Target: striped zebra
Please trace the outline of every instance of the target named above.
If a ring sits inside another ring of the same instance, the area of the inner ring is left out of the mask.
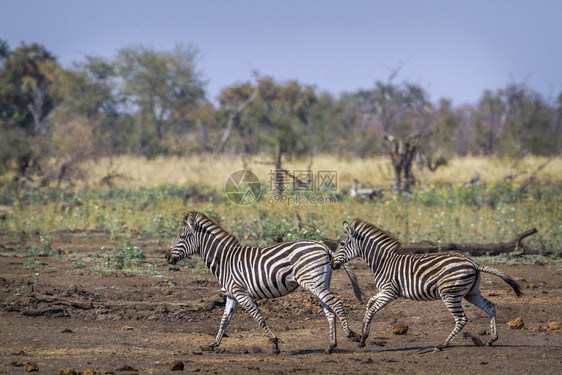
[[[518,297],[522,294],[520,287],[515,280],[499,270],[478,264],[460,252],[453,252],[434,254],[400,254],[401,244],[388,233],[361,219],[356,219],[350,224],[343,222],[345,233],[337,248],[333,268],[337,269],[351,259],[360,256],[368,263],[375,276],[375,284],[379,292],[369,300],[364,317],[362,334],[359,346],[364,346],[369,333],[371,322],[376,312],[397,298],[402,297],[415,300],[442,300],[456,321],[454,329],[443,343],[435,347],[437,351],[449,346],[468,321],[461,304],[463,298],[486,312],[490,317],[491,337],[485,344],[491,345],[498,337],[494,304],[482,296],[480,291],[481,271],[498,276],[510,285]]]
[[[335,321],[336,315],[340,320],[347,337],[358,342],[361,337],[350,329],[342,303],[329,291],[332,272],[330,261],[333,255],[327,247],[316,241],[296,241],[261,247],[242,246],[235,237],[227,232],[203,214],[198,212],[189,212],[184,219],[184,227],[167,253],[168,263],[174,264],[185,257],[195,253],[199,253],[208,269],[215,275],[226,296],[226,306],[216,338],[206,349],[211,350],[220,345],[224,333],[237,306],[241,305],[256,321],[273,343],[273,354],[279,353],[278,338],[268,326],[257,305],[256,300],[280,297],[292,292],[299,286],[312,293],[318,298],[327,318],[329,325],[331,342],[325,352],[330,354],[337,344],[336,339]],[[346,267],[357,298],[362,297],[354,274]]]

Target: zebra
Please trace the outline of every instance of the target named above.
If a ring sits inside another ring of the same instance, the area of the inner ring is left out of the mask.
[[[522,295],[521,289],[517,282],[505,273],[496,269],[478,264],[460,252],[454,252],[431,254],[400,254],[402,245],[388,233],[361,219],[356,219],[350,224],[344,221],[344,234],[337,248],[333,268],[337,269],[353,258],[360,256],[368,263],[375,276],[375,284],[379,292],[368,301],[363,323],[362,335],[358,346],[363,347],[369,334],[371,322],[375,313],[399,297],[424,301],[441,299],[455,319],[455,328],[443,343],[434,347],[435,352],[449,346],[468,321],[461,304],[463,298],[486,312],[490,317],[491,337],[485,344],[490,346],[498,337],[495,308],[494,304],[482,296],[480,291],[481,271],[498,276],[511,286],[518,297]]]
[[[241,246],[236,238],[200,212],[189,212],[183,219],[184,226],[166,255],[168,263],[173,264],[194,253],[200,254],[205,264],[219,282],[226,297],[226,305],[216,337],[205,349],[211,351],[220,345],[224,333],[237,306],[241,305],[255,320],[272,342],[274,355],[279,353],[278,338],[267,324],[258,307],[256,300],[280,297],[292,292],[299,286],[315,295],[319,300],[328,320],[330,333],[330,346],[324,351],[329,354],[337,346],[335,324],[336,315],[340,319],[344,332],[349,339],[358,342],[360,336],[349,328],[348,321],[341,301],[334,296],[329,290],[332,272],[331,263],[333,252],[320,242],[303,240],[260,247]],[[356,296],[361,301],[362,294],[354,274],[350,269],[346,268]]]

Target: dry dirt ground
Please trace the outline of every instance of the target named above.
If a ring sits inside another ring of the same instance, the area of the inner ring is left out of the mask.
[[[41,374],[56,374],[60,369],[71,368],[80,371],[91,369],[98,373],[169,373],[173,361],[183,361],[185,372],[244,374],[264,373],[347,374],[397,373],[446,374],[458,373],[545,374],[562,374],[562,340],[560,330],[544,330],[551,321],[562,321],[562,269],[539,265],[491,265],[503,270],[520,282],[526,295],[518,300],[509,286],[497,277],[485,273],[482,284],[483,294],[497,305],[499,339],[493,347],[476,346],[470,336],[485,341],[489,331],[488,318],[485,313],[465,303],[469,323],[450,348],[434,353],[432,347],[442,342],[453,328],[453,319],[441,302],[396,301],[376,315],[366,347],[362,348],[344,338],[338,324],[338,347],[332,355],[322,354],[330,341],[325,316],[313,297],[300,289],[284,298],[261,302],[260,307],[270,326],[279,336],[281,354],[271,355],[269,341],[250,316],[242,309],[236,312],[220,347],[213,352],[202,351],[201,347],[213,341],[222,313],[223,299],[218,293],[220,288],[213,276],[192,267],[171,268],[164,262],[163,253],[170,239],[145,240],[146,258],[140,266],[142,272],[94,272],[94,255],[103,253],[102,246],[111,246],[109,236],[103,232],[53,234],[52,248],[63,255],[38,258],[35,268],[29,268],[33,260],[25,256],[29,243],[18,250],[18,235],[0,232],[0,373],[22,374],[26,362],[36,363]],[[354,301],[346,274],[337,271],[331,288],[344,302],[353,329],[360,330],[365,305]],[[376,293],[370,271],[360,260],[353,262],[363,290],[369,295]],[[409,329],[405,335],[392,335],[391,324],[408,323]],[[523,329],[509,329],[505,323],[520,316],[526,325]],[[77,268],[81,260],[87,267]],[[152,273],[146,265],[152,265]]]

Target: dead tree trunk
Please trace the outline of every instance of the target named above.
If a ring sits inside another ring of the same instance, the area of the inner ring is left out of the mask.
[[[393,193],[396,194],[403,192],[409,192],[410,188],[415,182],[415,178],[412,172],[412,164],[414,156],[417,150],[417,145],[412,144],[411,140],[405,141],[398,139],[391,135],[389,135],[384,137],[384,138],[389,144],[388,150],[393,166],[395,174],[395,182],[392,188]]]
[[[424,241],[402,244],[400,252],[406,254],[412,254],[435,253],[443,251],[457,251],[468,254],[472,256],[491,255],[497,255],[506,253],[510,253],[514,251],[521,251],[525,254],[540,254],[538,250],[529,249],[522,244],[522,240],[527,237],[538,232],[536,228],[532,228],[520,234],[519,234],[512,240],[508,242],[490,243],[481,244],[475,243],[446,243],[440,244],[430,241]],[[340,241],[332,239],[323,239],[326,245],[335,252]]]
[[[284,172],[282,168],[282,148],[281,141],[279,141],[276,148],[275,158],[274,185],[274,190],[276,194],[281,194],[284,189]]]
[[[410,188],[415,184],[415,177],[412,172],[412,164],[414,156],[417,150],[416,146],[410,146],[406,145],[406,147],[411,147],[406,153],[404,157],[404,182],[403,191],[410,192]]]
[[[526,193],[528,188],[532,183],[536,181],[537,177],[537,173],[545,167],[551,162],[553,158],[551,156],[546,162],[542,164],[538,167],[532,173],[521,185],[519,189],[520,194],[521,193]]]
[[[35,134],[39,136],[45,135],[48,129],[48,123],[53,113],[53,110],[47,115],[43,118],[44,94],[44,89],[34,84],[32,86],[32,103],[28,104],[28,108],[32,116],[34,122],[34,126]]]
[[[207,127],[200,118],[196,120],[200,135],[201,147],[202,153],[207,154],[210,150],[210,149],[208,145],[208,131]]]

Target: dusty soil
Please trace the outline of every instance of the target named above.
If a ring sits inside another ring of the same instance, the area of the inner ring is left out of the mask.
[[[539,265],[491,265],[503,270],[520,282],[526,295],[518,299],[508,285],[495,276],[484,274],[482,293],[497,305],[499,339],[493,347],[476,346],[471,336],[484,342],[489,334],[488,316],[483,312],[465,303],[469,323],[450,348],[434,353],[432,347],[442,342],[453,328],[453,319],[441,302],[421,302],[398,300],[376,315],[365,349],[345,339],[339,326],[338,347],[332,355],[322,354],[329,342],[327,323],[322,310],[312,296],[301,290],[283,298],[260,302],[261,308],[270,326],[279,336],[281,355],[270,355],[271,347],[266,337],[246,312],[237,310],[220,347],[213,352],[202,351],[201,347],[211,342],[218,328],[224,302],[214,277],[194,267],[171,268],[164,262],[163,253],[170,239],[145,240],[145,259],[137,272],[99,272],[93,267],[104,259],[102,246],[112,246],[107,233],[83,232],[52,234],[52,248],[62,255],[38,258],[39,265],[25,255],[30,244],[21,245],[16,233],[0,233],[0,373],[24,373],[24,363],[36,362],[40,373],[53,374],[66,367],[81,371],[88,369],[101,373],[131,373],[131,368],[140,373],[168,373],[173,362],[182,361],[186,372],[245,374],[260,373],[401,373],[444,374],[459,373],[562,374],[562,339],[560,330],[545,330],[549,323],[562,321],[562,269]],[[353,330],[360,330],[365,305],[355,301],[344,271],[335,273],[331,289],[344,301]],[[360,260],[353,262],[363,290],[369,295],[376,294],[371,273]],[[391,326],[399,323],[409,324],[405,335],[392,335]],[[525,325],[523,329],[509,329],[506,322],[521,317]]]

